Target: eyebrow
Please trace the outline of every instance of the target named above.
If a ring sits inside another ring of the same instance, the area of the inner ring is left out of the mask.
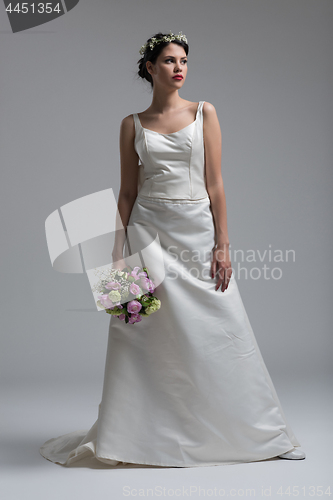
[[[168,55],[164,56],[165,57],[170,57],[174,58],[174,56]],[[185,56],[180,59],[188,58],[187,57],[187,56]]]

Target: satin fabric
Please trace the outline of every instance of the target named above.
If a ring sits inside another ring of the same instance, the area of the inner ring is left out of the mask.
[[[135,126],[135,147],[141,163],[139,187],[140,196],[168,199],[184,199],[189,200],[209,197],[206,188],[206,181],[204,163],[204,148],[202,108],[204,101],[200,101],[197,108],[195,121],[177,132],[169,134],[162,134],[142,127],[138,114],[133,115]]]
[[[159,234],[165,267],[165,278],[155,291],[162,304],[160,310],[135,325],[128,325],[111,315],[102,399],[98,409],[98,418],[89,431],[77,431],[48,440],[39,450],[46,459],[68,466],[89,457],[113,466],[133,463],[147,465],[186,467],[232,464],[262,460],[277,456],[300,445],[287,421],[272,381],[258,346],[233,275],[226,292],[215,291],[216,280],[210,277],[211,251],[214,245],[214,225],[209,196],[205,187],[202,129],[202,109],[204,101],[200,101],[195,122],[175,134],[161,134],[143,128],[138,118],[134,116],[136,130],[135,145],[143,167],[138,195],[132,210],[128,225],[138,227],[149,226]],[[177,157],[180,167],[177,171]]]

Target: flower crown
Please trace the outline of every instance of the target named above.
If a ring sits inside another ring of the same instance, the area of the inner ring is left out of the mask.
[[[161,42],[171,42],[174,40],[185,41],[183,42],[187,43],[187,37],[180,31],[178,35],[175,35],[170,31],[168,35],[164,35],[164,36],[158,39],[154,37],[151,38],[146,44],[142,45],[140,51],[138,52],[142,55],[143,55],[148,47],[152,50],[155,46],[156,45]]]

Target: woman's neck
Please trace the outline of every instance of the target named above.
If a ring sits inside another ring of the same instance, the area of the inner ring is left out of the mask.
[[[185,100],[180,97],[177,90],[167,93],[164,91],[159,93],[158,89],[154,89],[153,98],[149,110],[155,113],[162,114],[162,113],[171,111],[175,109],[184,107]]]

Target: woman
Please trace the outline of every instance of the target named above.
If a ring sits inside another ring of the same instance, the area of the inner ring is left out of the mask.
[[[164,278],[154,292],[161,303],[161,309],[134,325],[130,325],[111,315],[102,400],[99,409],[98,419],[89,431],[77,431],[48,441],[39,449],[44,457],[67,466],[86,457],[91,457],[114,467],[123,463],[178,467],[233,464],[274,458],[303,459],[305,454],[287,422],[273,384],[262,357],[246,313],[231,268],[225,194],[221,172],[221,131],[214,106],[207,102],[194,103],[180,98],[179,91],[186,81],[188,48],[186,35],[178,35],[158,33],[140,49],[139,76],[149,81],[154,92],[151,106],[142,113],[130,115],[122,120],[120,133],[121,179],[118,208],[125,231],[117,231],[112,257],[115,267],[122,269],[133,256],[145,251],[143,233],[150,228],[158,237],[164,268]],[[152,266],[159,256],[156,250],[151,260]],[[131,238],[131,230],[136,230],[135,238]]]

